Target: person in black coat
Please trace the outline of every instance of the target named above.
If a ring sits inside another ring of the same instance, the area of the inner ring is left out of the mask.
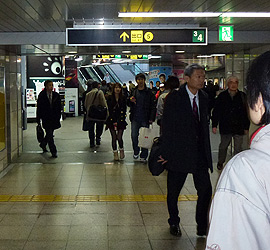
[[[46,134],[43,140],[40,144],[40,146],[43,150],[43,152],[47,152],[46,146],[48,143],[52,157],[57,158],[57,151],[56,147],[54,143],[54,136],[53,134],[55,129],[61,128],[60,120],[61,116],[61,102],[60,95],[53,90],[53,82],[47,79],[44,84],[45,88],[40,93],[38,97],[37,104],[37,122],[39,125],[42,120],[42,126],[45,130]]]
[[[219,129],[221,141],[219,145],[218,161],[217,168],[221,170],[226,159],[227,151],[233,137],[234,141],[234,155],[235,155],[243,150],[243,139],[244,135],[248,134],[250,123],[248,116],[246,94],[238,89],[238,78],[234,76],[230,76],[227,80],[228,89],[220,93],[216,100],[216,102],[212,114],[212,131],[215,135],[217,132],[217,126],[219,126]]]
[[[109,112],[109,116],[106,122],[106,128],[109,128],[112,138],[112,145],[114,156],[114,160],[119,160],[119,157],[117,149],[117,142],[118,140],[120,155],[120,159],[123,159],[125,156],[124,151],[123,138],[123,134],[127,124],[126,119],[126,98],[123,94],[122,91],[122,87],[120,83],[115,83],[113,86],[112,91],[112,95],[109,95],[108,98],[107,103]]]
[[[213,171],[209,134],[208,115],[208,101],[207,94],[201,90],[204,86],[205,72],[204,68],[197,64],[192,64],[185,69],[185,76],[187,83],[183,85],[177,90],[174,91],[167,96],[164,106],[162,129],[161,148],[162,154],[159,161],[163,163],[168,171],[167,182],[167,201],[169,216],[170,234],[177,236],[181,236],[181,231],[179,226],[180,220],[178,209],[178,198],[181,190],[189,173],[193,174],[193,179],[198,196],[196,211],[197,235],[202,236],[206,235],[208,222],[207,220],[208,210],[212,194],[212,187],[208,170]]]
[[[138,141],[139,131],[141,127],[147,127],[154,122],[156,115],[156,108],[155,97],[150,89],[147,88],[145,82],[146,78],[144,74],[140,73],[141,74],[137,74],[135,78],[138,85],[132,91],[129,98],[127,103],[130,107],[131,134],[133,149],[134,153],[133,158],[137,160],[140,156],[142,162],[146,163],[148,155],[148,149],[142,148],[140,154],[140,149],[138,146]]]

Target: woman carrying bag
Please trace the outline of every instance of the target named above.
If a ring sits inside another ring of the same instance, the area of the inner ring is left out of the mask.
[[[106,128],[109,128],[112,138],[112,146],[113,150],[114,160],[119,160],[119,157],[117,149],[117,142],[118,140],[120,155],[120,159],[123,159],[125,156],[124,152],[123,139],[123,133],[126,128],[127,123],[125,119],[126,119],[126,100],[124,96],[123,97],[122,87],[120,83],[115,83],[112,88],[112,95],[109,96],[107,102],[109,112],[109,116],[106,122]]]

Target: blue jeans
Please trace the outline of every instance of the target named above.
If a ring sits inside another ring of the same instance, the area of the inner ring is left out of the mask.
[[[148,149],[144,148],[139,149],[141,148],[138,147],[138,142],[139,130],[141,127],[145,127],[149,128],[149,124],[145,122],[138,122],[133,120],[131,123],[131,135],[132,143],[134,154],[134,155],[138,155],[140,153],[140,158],[147,159],[148,155]],[[140,149],[141,150],[141,154],[140,151]]]

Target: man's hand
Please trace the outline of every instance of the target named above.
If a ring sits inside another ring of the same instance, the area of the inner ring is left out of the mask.
[[[167,163],[168,161],[169,160],[165,160],[160,154],[159,159],[157,162],[161,162],[162,164],[163,165]]]
[[[212,129],[213,134],[216,134],[217,133],[217,129],[218,128],[214,127]]]
[[[130,96],[130,101],[136,104],[136,99],[133,95],[131,98]]]

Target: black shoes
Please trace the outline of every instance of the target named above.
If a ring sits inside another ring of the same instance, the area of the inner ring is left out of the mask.
[[[57,158],[57,156],[58,158],[57,153],[53,153],[52,156],[52,158]]]
[[[217,163],[217,168],[218,170],[222,170],[223,168],[223,164],[219,163]]]
[[[170,233],[175,236],[180,237],[182,236],[182,233],[180,228],[179,225],[170,225]]]
[[[206,236],[207,234],[207,229],[198,229],[197,227],[197,236],[202,237]]]
[[[95,146],[95,144],[90,144],[90,148],[94,148]]]
[[[42,149],[44,154],[45,153],[49,151],[48,150],[47,151],[46,146],[41,146],[41,144],[39,145]]]

